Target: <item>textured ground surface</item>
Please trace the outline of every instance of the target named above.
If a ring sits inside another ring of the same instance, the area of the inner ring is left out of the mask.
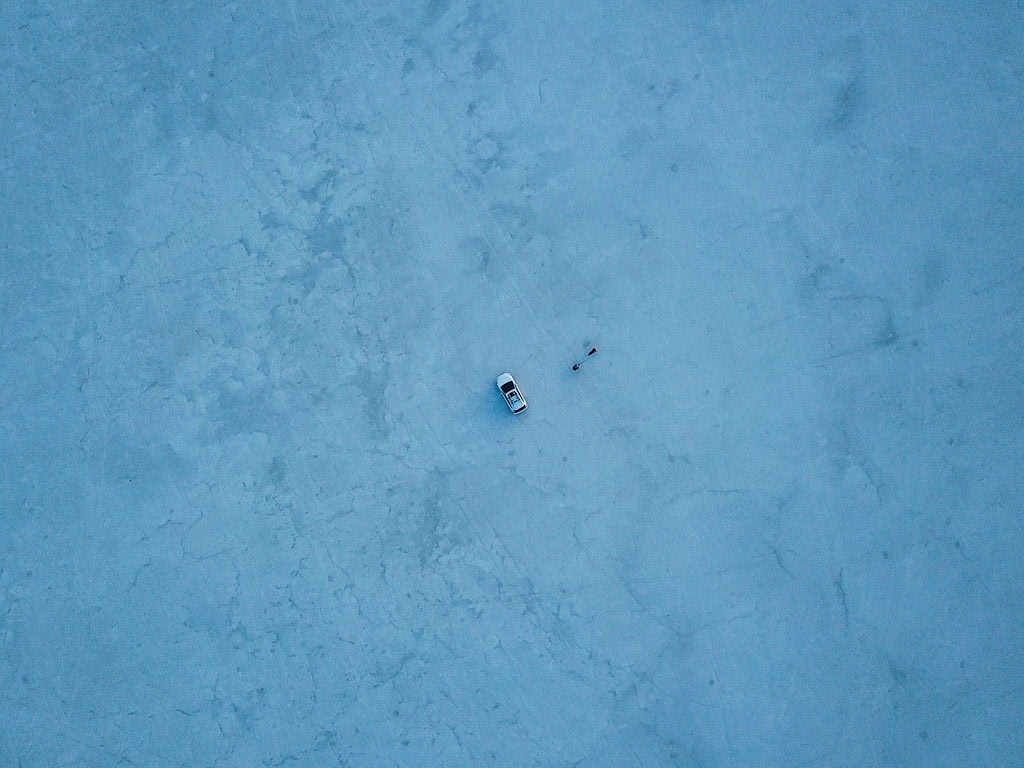
[[[1015,2],[447,2],[146,3],[130,8],[100,2],[14,2],[0,6],[0,249],[0,764],[14,766],[575,766],[1004,768],[1024,764],[1024,522],[1024,258],[1024,14]],[[492,382],[506,368],[516,375],[532,407],[512,418]],[[590,343],[601,351],[571,373]]]

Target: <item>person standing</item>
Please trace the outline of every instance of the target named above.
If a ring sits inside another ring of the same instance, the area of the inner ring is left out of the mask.
[[[572,366],[572,370],[577,373],[581,368],[583,361],[576,361]],[[598,349],[596,346],[591,346],[587,354],[587,358],[597,353]]]

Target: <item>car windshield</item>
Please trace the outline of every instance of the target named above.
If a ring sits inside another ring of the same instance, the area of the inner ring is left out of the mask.
[[[514,391],[515,387],[514,382],[507,382],[501,386],[501,390],[506,393],[510,393]]]

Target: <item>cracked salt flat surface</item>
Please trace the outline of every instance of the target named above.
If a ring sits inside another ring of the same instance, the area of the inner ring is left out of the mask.
[[[1022,17],[1017,5],[788,3],[492,4],[436,1],[112,10],[92,3],[0,7],[4,91],[0,489],[0,762],[12,765],[148,765],[1003,766],[1021,763],[1021,361]],[[492,385],[506,367],[516,375],[532,408],[514,420]],[[568,367],[593,342],[602,348],[576,375]]]

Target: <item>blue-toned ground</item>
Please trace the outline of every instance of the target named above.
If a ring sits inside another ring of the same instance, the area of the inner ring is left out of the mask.
[[[841,2],[346,0],[281,3],[14,2],[0,8],[0,766],[136,766],[778,768],[1002,768],[1024,764],[1024,18],[1020,2]],[[531,407],[512,417],[493,383],[502,370],[514,373]]]

